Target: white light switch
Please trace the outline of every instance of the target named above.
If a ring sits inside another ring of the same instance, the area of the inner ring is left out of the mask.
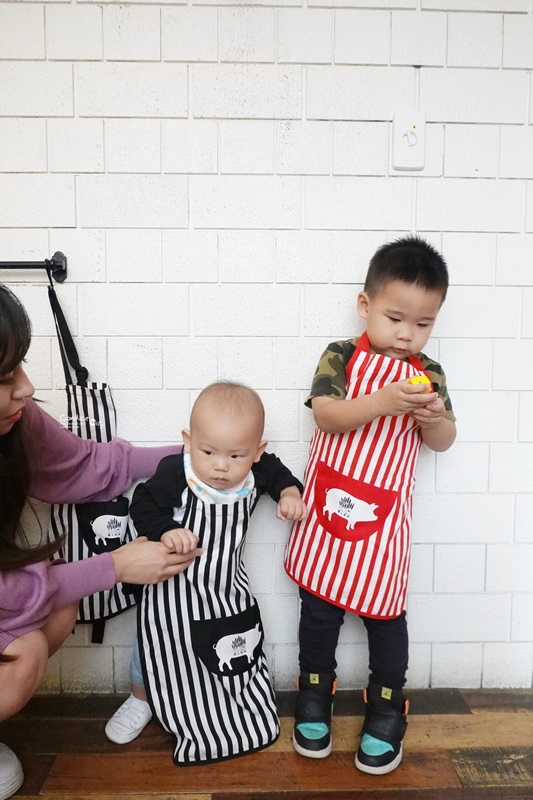
[[[392,167],[396,170],[423,170],[425,163],[425,113],[416,110],[398,112],[394,114],[393,123],[392,158]]]

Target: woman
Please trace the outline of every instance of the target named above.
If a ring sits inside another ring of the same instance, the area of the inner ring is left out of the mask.
[[[20,526],[21,512],[28,497],[60,503],[111,499],[125,490],[135,479],[151,475],[162,457],[176,452],[177,448],[136,448],[119,438],[103,444],[83,440],[68,431],[47,415],[32,398],[34,389],[21,366],[31,340],[31,326],[25,310],[9,289],[0,284],[0,721],[10,717],[25,705],[41,683],[48,658],[58,649],[74,627],[78,602],[84,596],[110,587],[117,581],[147,584],[155,583],[183,571],[202,551],[198,549],[186,555],[170,554],[161,542],[149,542],[142,537],[114,551],[77,563],[50,562],[49,557],[60,547],[60,542],[29,548]],[[5,800],[20,788],[24,778],[20,762],[8,747],[0,743],[0,800]]]

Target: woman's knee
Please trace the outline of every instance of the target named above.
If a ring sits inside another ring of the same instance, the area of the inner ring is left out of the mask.
[[[0,720],[6,719],[19,711],[31,698],[41,683],[44,675],[48,658],[48,644],[42,631],[38,630],[20,636],[8,645],[3,654],[7,656],[11,656],[13,660],[0,663]]]

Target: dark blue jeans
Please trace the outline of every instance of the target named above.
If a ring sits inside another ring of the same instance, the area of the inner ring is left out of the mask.
[[[300,661],[300,671],[323,674],[335,679],[336,662],[335,655],[340,629],[344,620],[345,610],[326,601],[300,588],[301,610],[299,631]],[[392,619],[377,619],[361,616],[367,632],[369,653],[370,682],[396,690],[402,690],[405,683],[408,664],[408,636],[405,610],[400,616]]]

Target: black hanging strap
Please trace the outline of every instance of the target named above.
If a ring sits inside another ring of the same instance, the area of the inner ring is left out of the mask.
[[[58,299],[54,288],[50,285],[48,288],[48,294],[56,329],[65,377],[67,384],[73,384],[70,368],[71,366],[76,374],[76,381],[78,385],[86,386],[89,374],[87,369],[81,365],[76,347],[73,340],[69,327]]]
[[[102,644],[104,636],[105,630],[105,619],[101,618],[94,621],[93,623],[91,639],[91,643],[96,644]]]

